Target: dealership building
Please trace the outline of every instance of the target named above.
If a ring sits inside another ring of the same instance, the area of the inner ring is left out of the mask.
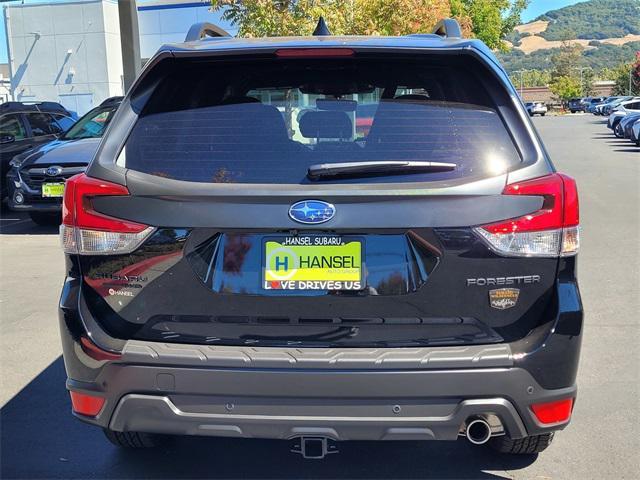
[[[8,59],[8,80],[5,84],[6,91],[0,100],[30,101],[58,101],[69,109],[82,114],[109,97],[123,94],[123,71],[118,2],[114,0],[75,1],[8,3],[3,9]],[[143,64],[163,44],[183,41],[189,27],[195,23],[206,22],[217,24],[233,32],[222,20],[219,12],[211,12],[209,0],[159,0],[137,2],[138,21],[140,37],[140,51]]]

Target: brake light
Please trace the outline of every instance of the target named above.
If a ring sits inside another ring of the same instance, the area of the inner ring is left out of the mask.
[[[104,406],[105,400],[103,397],[89,395],[78,392],[70,391],[70,395],[72,403],[72,408],[74,412],[82,415],[94,417],[98,415]]]
[[[573,404],[573,398],[531,405],[530,408],[539,422],[544,425],[560,424],[569,421],[572,412]]]
[[[129,195],[128,189],[124,186],[89,177],[84,174],[79,174],[67,180],[65,184],[60,232],[61,240],[65,253],[100,255],[129,253],[134,250],[154,231],[154,227],[108,216],[94,210],[92,202],[96,196],[122,196]]]
[[[543,197],[543,204],[540,210],[524,216],[475,228],[476,232],[489,243],[492,249],[499,253],[511,256],[545,256],[549,257],[575,255],[579,247],[579,216],[578,195],[575,181],[570,177],[557,173],[526,181],[507,185],[502,195],[527,195]]]
[[[286,49],[278,49],[275,53],[277,57],[292,58],[323,58],[342,57],[353,56],[355,52],[351,49],[345,48],[288,48]]]

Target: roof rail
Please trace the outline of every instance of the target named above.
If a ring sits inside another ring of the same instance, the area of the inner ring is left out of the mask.
[[[450,18],[446,18],[439,21],[434,28],[433,33],[440,36],[444,38],[455,38],[459,39],[462,38],[462,33],[461,28],[457,20]]]
[[[191,26],[185,38],[185,42],[195,41],[200,40],[206,37],[231,37],[230,34],[220,27],[214,24],[206,22],[201,22],[203,23],[198,23]]]

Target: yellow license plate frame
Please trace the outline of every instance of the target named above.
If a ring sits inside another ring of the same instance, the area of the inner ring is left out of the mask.
[[[263,289],[268,290],[319,291],[360,290],[364,289],[364,240],[359,237],[349,237],[314,235],[300,235],[284,237],[268,237],[263,240]]]

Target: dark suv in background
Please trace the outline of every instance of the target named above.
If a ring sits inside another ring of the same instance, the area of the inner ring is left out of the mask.
[[[50,141],[56,138],[72,126],[75,121],[73,114],[59,104],[54,102],[27,103],[15,102],[7,102],[0,105],[0,188],[2,192],[2,201],[7,197],[6,175],[10,168],[9,163],[13,157],[33,147]]]
[[[432,34],[386,37],[216,38],[165,46],[151,59],[118,110],[87,172],[66,181],[61,234],[68,267],[59,307],[65,363],[74,416],[103,429],[110,440],[123,447],[153,447],[168,434],[289,439],[305,457],[324,457],[338,440],[455,440],[460,437],[510,453],[540,453],[571,419],[584,317],[576,277],[579,225],[576,183],[554,168],[508,76],[483,42],[461,38],[458,23],[448,19]],[[357,130],[360,105],[377,104],[363,112],[371,126]]]
[[[11,170],[7,173],[8,204],[11,209],[19,211],[27,211],[34,222],[43,225],[59,224],[63,192],[66,179],[84,171],[95,153],[103,135],[123,97],[111,97],[86,114],[56,140],[40,145],[14,157],[10,162]]]

